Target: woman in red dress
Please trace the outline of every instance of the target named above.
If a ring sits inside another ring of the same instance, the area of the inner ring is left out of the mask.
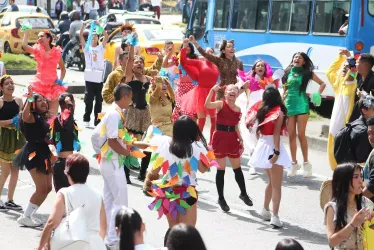
[[[224,177],[225,173],[226,157],[228,158],[232,166],[235,176],[236,182],[237,182],[241,192],[239,197],[247,206],[253,206],[252,200],[251,200],[246,191],[246,186],[240,162],[240,157],[244,149],[243,146],[243,142],[238,125],[241,117],[241,111],[239,107],[234,104],[240,92],[237,86],[230,84],[225,87],[224,99],[212,102],[212,98],[215,93],[221,89],[217,84],[210,91],[205,104],[205,108],[217,109],[217,117],[216,130],[213,135],[212,146],[217,161],[221,168],[217,170],[216,177],[216,184],[219,197],[218,203],[223,211],[228,212],[230,208],[225,201],[223,193],[224,185]]]
[[[203,131],[205,124],[206,116],[210,116],[211,121],[210,138],[209,142],[212,143],[212,138],[215,128],[214,124],[216,123],[216,109],[209,109],[204,107],[205,101],[208,95],[211,88],[216,84],[219,77],[219,72],[217,66],[211,62],[207,60],[199,60],[189,59],[186,55],[186,50],[184,47],[181,51],[181,56],[180,60],[181,64],[188,74],[192,79],[198,82],[197,87],[183,96],[181,102],[181,109],[190,113],[196,113],[198,120],[198,125],[201,131]],[[186,48],[190,41],[186,38],[183,43]],[[211,48],[207,48],[207,53],[214,54],[214,52]]]

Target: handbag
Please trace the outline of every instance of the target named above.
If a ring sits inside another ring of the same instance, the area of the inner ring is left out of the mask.
[[[102,83],[103,81],[104,74],[103,70],[99,70],[85,69],[84,73],[84,77],[85,81],[97,83]]]
[[[85,214],[84,209],[84,205],[70,211],[69,207],[70,201],[68,193],[64,194],[65,201],[66,217],[62,219],[60,224],[54,231],[50,241],[51,250],[78,250],[89,249],[89,246],[87,230]]]

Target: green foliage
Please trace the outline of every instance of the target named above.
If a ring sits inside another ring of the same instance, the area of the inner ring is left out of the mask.
[[[36,68],[36,61],[33,59],[25,55],[21,54],[12,54],[4,53],[6,54],[2,54],[2,56],[0,59],[0,60],[4,62],[6,70],[7,69],[16,69],[31,70],[35,70]]]

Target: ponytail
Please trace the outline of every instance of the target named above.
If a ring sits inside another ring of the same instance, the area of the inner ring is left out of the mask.
[[[122,208],[117,214],[115,220],[115,226],[119,229],[120,235],[120,239],[119,250],[135,250],[134,235],[135,233],[141,231],[142,223],[142,219],[138,212],[132,209],[128,208]]]

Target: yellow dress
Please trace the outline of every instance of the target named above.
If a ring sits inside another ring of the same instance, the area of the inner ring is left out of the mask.
[[[335,93],[335,100],[331,118],[329,132],[327,149],[328,153],[328,157],[331,169],[334,170],[337,165],[334,155],[334,139],[336,135],[348,122],[354,107],[354,101],[356,93],[357,81],[355,77],[353,81],[347,81],[347,78],[353,73],[350,71],[348,71],[345,77],[341,76],[340,71],[341,67],[347,59],[341,55],[339,55],[330,67],[326,73],[328,79]]]

